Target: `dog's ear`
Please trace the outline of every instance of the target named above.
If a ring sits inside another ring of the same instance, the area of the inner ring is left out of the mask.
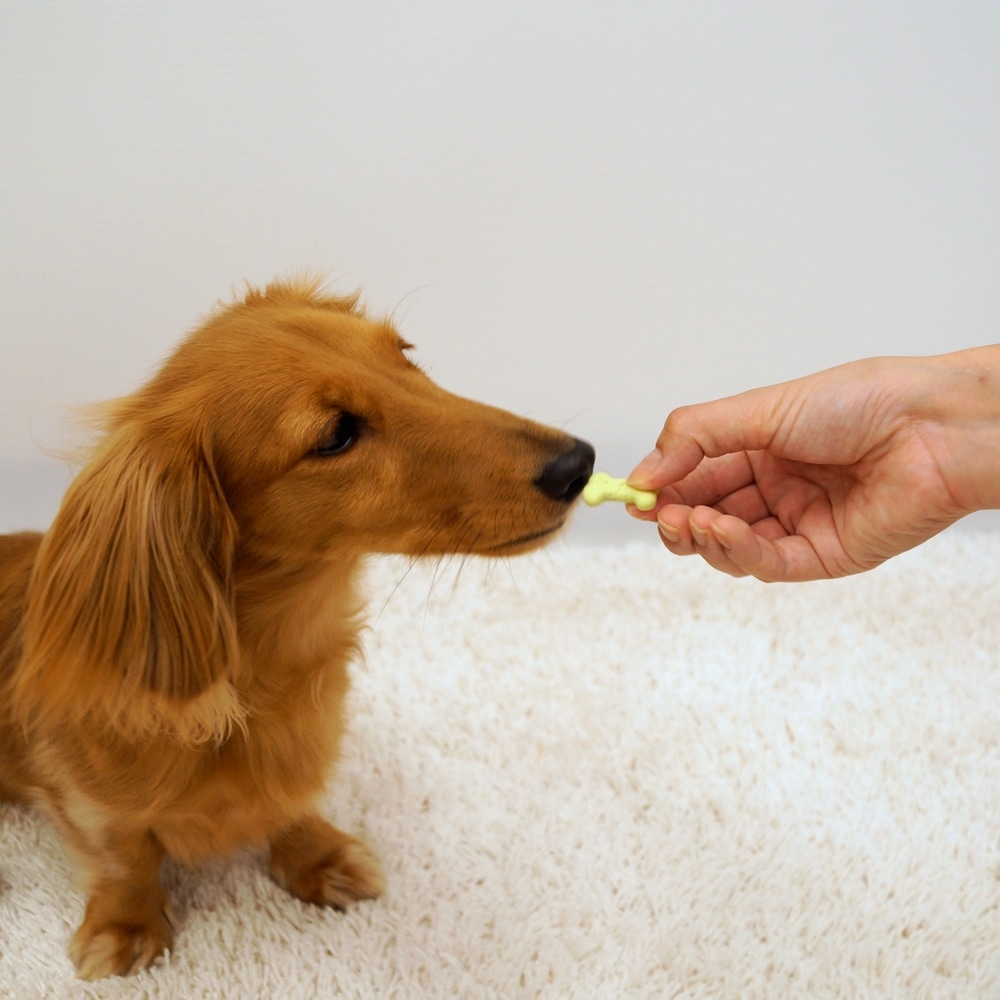
[[[237,532],[207,450],[200,442],[164,443],[118,426],[70,486],[55,521],[43,540],[29,589],[23,636],[23,656],[15,678],[14,710],[24,724],[46,727],[90,719],[128,736],[166,732],[186,742],[222,738],[241,717],[238,699],[230,683],[239,662],[233,603],[232,560]]]

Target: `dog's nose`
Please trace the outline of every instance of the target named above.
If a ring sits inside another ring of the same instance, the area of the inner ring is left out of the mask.
[[[574,439],[575,443],[572,449],[558,456],[546,465],[534,483],[545,495],[554,500],[569,504],[579,496],[593,471],[595,456],[594,448],[585,441]]]

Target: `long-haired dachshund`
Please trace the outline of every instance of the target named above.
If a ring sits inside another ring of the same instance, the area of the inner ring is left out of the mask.
[[[354,298],[336,298],[307,281],[274,284],[220,310],[188,337],[146,386],[102,412],[103,436],[70,487],[48,533],[0,536],[0,799],[35,804],[54,823],[80,874],[88,904],[70,948],[80,977],[92,979],[145,968],[171,944],[170,907],[159,877],[165,856],[190,865],[249,844],[268,844],[271,876],[301,900],[337,908],[379,895],[385,883],[367,845],[334,827],[314,811],[341,739],[348,664],[357,649],[361,607],[355,586],[366,553],[510,555],[536,548],[558,531],[592,470],[593,448],[560,432],[448,393],[433,383],[407,356],[410,349],[390,323],[367,316]]]

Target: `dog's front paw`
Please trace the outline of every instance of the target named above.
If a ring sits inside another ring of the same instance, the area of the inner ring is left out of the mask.
[[[319,817],[308,817],[280,835],[272,844],[270,870],[275,880],[297,897],[310,903],[344,909],[353,902],[377,898],[385,890],[385,880],[378,862],[370,848],[363,842],[338,830]]]
[[[300,872],[292,891],[300,898],[313,903],[330,906],[343,911],[353,902],[378,898],[385,890],[385,880],[379,863],[371,849],[361,840],[352,840],[343,844],[310,870]]]
[[[70,953],[81,979],[92,981],[115,975],[131,975],[149,966],[171,946],[172,930],[166,915],[162,910],[154,914],[145,914],[138,922],[128,918],[112,921],[97,921],[86,918],[72,939]]]

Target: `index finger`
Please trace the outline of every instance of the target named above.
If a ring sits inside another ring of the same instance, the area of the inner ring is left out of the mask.
[[[770,445],[775,425],[774,386],[763,389],[753,389],[707,403],[678,407],[670,413],[656,442],[656,451],[641,462],[627,479],[640,489],[659,490],[683,480],[698,467],[704,458],[719,458],[724,455],[765,449]]]
[[[774,422],[773,391],[769,389],[755,389],[707,403],[679,407],[670,413],[658,438],[656,451],[639,465],[629,477],[629,483],[642,489],[659,490],[682,481],[700,465],[703,459],[766,449],[771,443]]]

